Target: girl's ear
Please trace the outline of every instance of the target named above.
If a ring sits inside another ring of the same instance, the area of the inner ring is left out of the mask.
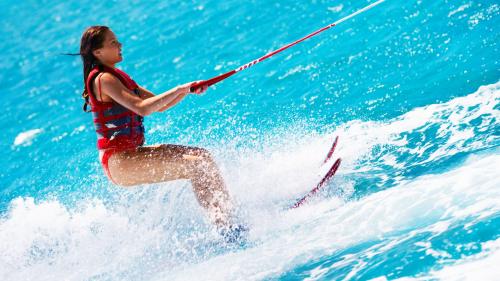
[[[96,58],[101,55],[101,51],[102,50],[98,49],[93,51],[92,52],[95,58],[96,56]]]

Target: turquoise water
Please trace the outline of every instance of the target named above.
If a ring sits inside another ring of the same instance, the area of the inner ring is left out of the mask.
[[[188,81],[206,79],[237,67],[336,20],[370,3],[366,1],[192,1],[188,2],[104,1],[85,5],[76,1],[4,1],[0,5],[0,104],[2,108],[0,174],[0,280],[447,280],[496,280],[500,258],[500,126],[499,5],[497,1],[388,1],[365,13],[226,80],[200,96],[191,96],[171,110],[145,118],[147,144],[172,143],[210,148],[225,177],[230,193],[240,203],[242,215],[251,227],[249,248],[233,251],[216,246],[217,236],[196,202],[188,182],[182,181],[122,189],[107,182],[98,161],[91,116],[81,111],[82,70],[79,58],[58,55],[78,51],[81,33],[87,26],[99,24],[109,25],[123,44],[124,61],[119,65],[140,84],[157,93]],[[341,138],[335,155],[344,159],[337,176],[312,204],[288,212],[282,208],[311,188],[326,169],[319,163],[337,134]]]

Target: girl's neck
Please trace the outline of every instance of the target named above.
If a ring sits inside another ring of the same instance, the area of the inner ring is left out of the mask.
[[[111,68],[115,68],[115,64],[103,63],[103,65],[108,67]]]

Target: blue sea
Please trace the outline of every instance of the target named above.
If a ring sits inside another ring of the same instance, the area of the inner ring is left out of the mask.
[[[0,121],[0,280],[417,280],[500,280],[500,5],[498,1],[479,0],[433,1],[388,1],[209,88],[205,95],[191,95],[169,111],[145,117],[146,145],[169,143],[209,148],[220,168],[230,192],[250,230],[247,247],[233,248],[221,245],[219,236],[195,198],[189,182],[184,180],[124,189],[109,183],[100,165],[91,115],[82,111],[82,68],[81,59],[60,54],[78,52],[82,32],[90,25],[109,25],[123,45],[123,62],[117,65],[141,85],[157,94],[192,80],[202,80],[229,71],[352,13],[375,1],[262,1],[78,1],[21,1],[5,0],[0,3],[0,107],[3,111]],[[313,188],[328,168],[321,163],[336,136],[340,139],[333,158],[342,157],[342,165],[330,183],[308,205],[292,210],[285,208]]]

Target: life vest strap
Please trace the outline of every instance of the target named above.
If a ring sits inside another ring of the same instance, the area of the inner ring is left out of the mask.
[[[135,129],[133,128],[135,127],[128,123],[125,124],[113,127],[103,127],[100,129],[96,129],[96,132],[99,133],[105,134],[107,132],[111,131],[115,131],[126,128]]]
[[[95,118],[94,121],[95,122],[107,122],[113,120],[119,119],[124,117],[129,116],[132,118],[135,117],[135,114],[134,114],[129,111],[125,111],[125,112],[118,114],[111,115],[105,116],[99,116],[99,118]]]

